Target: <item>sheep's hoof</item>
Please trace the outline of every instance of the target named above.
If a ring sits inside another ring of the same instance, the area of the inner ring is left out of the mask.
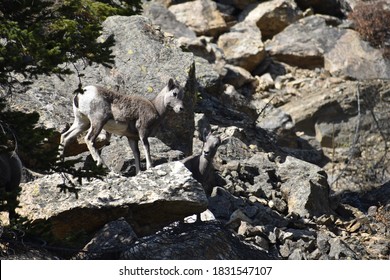
[[[153,165],[151,164],[147,164],[146,169],[154,168],[153,167]]]
[[[112,170],[110,170],[107,175],[109,176],[107,177],[121,177],[121,174],[116,172]]]

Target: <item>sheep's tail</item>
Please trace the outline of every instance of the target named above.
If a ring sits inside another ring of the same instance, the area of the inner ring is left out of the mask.
[[[76,94],[73,99],[74,106],[77,108],[79,108],[79,103],[78,94]]]

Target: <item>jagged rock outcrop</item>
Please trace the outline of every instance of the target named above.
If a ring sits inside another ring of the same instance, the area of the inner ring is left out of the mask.
[[[207,206],[207,200],[202,187],[197,181],[193,179],[190,172],[179,162],[174,162],[155,167],[131,178],[115,175],[107,175],[104,180],[96,179],[89,181],[83,181],[83,185],[73,185],[65,180],[60,174],[47,175],[30,183],[24,184],[19,199],[19,207],[16,212],[27,221],[32,232],[43,235],[54,243],[64,243],[71,238],[82,234],[87,235],[94,232],[110,221],[123,217],[131,224],[135,231],[140,236],[150,234],[174,221],[179,220],[194,213],[199,213],[205,210]]]

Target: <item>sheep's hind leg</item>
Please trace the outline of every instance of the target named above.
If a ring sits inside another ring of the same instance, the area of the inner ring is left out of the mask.
[[[148,139],[148,137],[150,133],[150,129],[139,121],[137,121],[136,125],[136,129],[137,128],[140,140],[143,146],[146,159],[146,169],[148,169],[152,167],[152,163],[150,153],[150,147]]]
[[[85,141],[93,159],[96,161],[97,166],[100,166],[105,165],[98,151],[95,146],[96,142],[96,139],[100,133],[104,126],[105,122],[102,122],[98,123],[91,123],[90,129],[89,130],[85,138]]]
[[[70,128],[65,132],[61,135],[60,145],[59,149],[60,153],[60,157],[62,160],[65,156],[66,149],[68,145],[76,139],[78,135],[87,130],[89,125],[89,121],[87,122],[82,120],[78,118],[75,118],[74,122]]]
[[[138,140],[133,140],[135,139],[128,138],[128,141],[133,153],[135,161],[136,173],[137,175],[140,171],[140,151],[138,145]]]

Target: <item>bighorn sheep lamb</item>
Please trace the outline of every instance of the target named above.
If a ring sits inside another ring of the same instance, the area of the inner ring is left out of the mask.
[[[211,181],[211,177],[213,170],[213,159],[221,143],[221,139],[219,137],[212,135],[212,133],[205,130],[202,138],[204,142],[202,151],[200,155],[196,155],[190,156],[182,160],[182,163],[192,172],[193,176],[197,181],[201,183],[205,191],[206,195],[210,196],[212,191]]]
[[[63,152],[71,141],[75,140],[78,135],[90,128],[84,140],[92,156],[99,166],[104,164],[102,159],[95,146],[95,141],[99,134],[103,129],[110,133],[122,136],[126,136],[135,158],[136,173],[140,172],[140,152],[138,146],[138,139],[142,142],[146,158],[146,169],[152,167],[148,137],[152,135],[166,114],[168,106],[178,113],[184,110],[183,101],[184,94],[182,89],[179,84],[172,79],[169,79],[168,83],[162,90],[153,100],[149,100],[141,96],[131,95],[122,95],[99,86],[86,86],[83,93],[79,93],[75,96],[73,101],[74,121],[72,125],[61,137],[61,142],[63,146]]]
[[[22,174],[22,170],[23,166],[18,156],[15,151],[5,151],[0,153],[0,187],[5,189],[8,192],[15,191],[19,185],[21,181]]]

